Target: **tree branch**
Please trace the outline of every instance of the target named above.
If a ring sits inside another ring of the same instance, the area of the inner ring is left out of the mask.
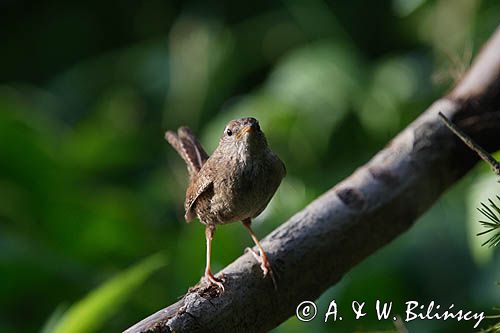
[[[270,234],[262,241],[278,277],[279,290],[275,291],[270,279],[263,279],[259,265],[249,252],[243,255],[224,269],[226,292],[219,297],[208,292],[190,291],[181,300],[141,321],[125,332],[131,333],[144,332],[262,332],[275,327],[292,315],[300,301],[316,299],[326,289],[340,280],[352,267],[408,229],[418,217],[434,203],[442,193],[473,167],[479,159],[439,120],[438,111],[457,124],[487,150],[500,149],[500,28],[494,35],[480,53],[472,67],[450,93],[433,104],[371,160],[346,179],[322,195]]]

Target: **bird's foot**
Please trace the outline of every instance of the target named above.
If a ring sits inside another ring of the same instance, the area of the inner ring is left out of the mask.
[[[223,274],[222,273],[220,278],[216,278],[210,271],[207,272],[205,272],[204,279],[207,283],[209,287],[211,286],[215,286],[215,287],[220,289],[221,293],[225,291],[224,284],[223,286],[224,278]]]
[[[273,271],[271,265],[267,256],[265,252],[263,252],[259,253],[252,248],[247,247],[245,250],[251,252],[254,257],[261,265],[260,266],[263,273],[264,278],[265,277],[269,274],[272,280],[275,290],[277,290],[277,285]]]
[[[263,257],[261,257],[259,253],[252,248],[248,247],[244,249],[246,252],[250,252],[254,257],[261,265],[261,268],[263,272],[263,275],[266,277],[270,270],[272,273],[272,269],[268,260],[267,261],[267,256]]]

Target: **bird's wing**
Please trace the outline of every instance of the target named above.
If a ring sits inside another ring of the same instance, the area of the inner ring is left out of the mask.
[[[167,131],[165,135],[166,140],[170,143],[179,154],[185,161],[187,165],[189,174],[191,178],[198,173],[205,162],[208,158],[208,155],[199,142],[196,137],[188,127],[180,127],[177,132]]]
[[[191,182],[188,188],[186,193],[185,206],[185,219],[188,223],[197,217],[195,210],[196,203],[202,200],[210,200],[213,195],[213,184],[212,180],[203,173],[199,173],[198,178]]]

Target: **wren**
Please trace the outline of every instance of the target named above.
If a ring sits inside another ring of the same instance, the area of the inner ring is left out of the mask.
[[[211,245],[216,226],[237,221],[241,221],[243,225],[248,231],[259,250],[259,255],[251,249],[252,253],[260,263],[264,276],[270,275],[276,289],[276,283],[269,259],[251,227],[251,221],[261,213],[266,207],[279,186],[286,173],[285,165],[269,147],[265,136],[255,118],[248,117],[230,121],[225,128],[217,147],[211,156],[208,155],[190,129],[186,127],[180,127],[177,132],[167,131],[165,135],[166,139],[186,162],[190,178],[185,201],[185,218],[188,223],[197,217],[205,226],[206,246],[206,267],[204,277],[209,286],[214,285],[224,291],[223,281],[212,274],[210,265]]]

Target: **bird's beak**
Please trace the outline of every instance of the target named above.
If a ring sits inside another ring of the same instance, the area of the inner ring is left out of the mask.
[[[243,127],[240,131],[236,136],[237,139],[239,140],[244,134],[253,132],[253,127],[250,125],[246,125],[248,126]]]
[[[243,134],[244,133],[248,133],[253,132],[253,127],[250,125],[248,125],[246,126],[242,129]]]

